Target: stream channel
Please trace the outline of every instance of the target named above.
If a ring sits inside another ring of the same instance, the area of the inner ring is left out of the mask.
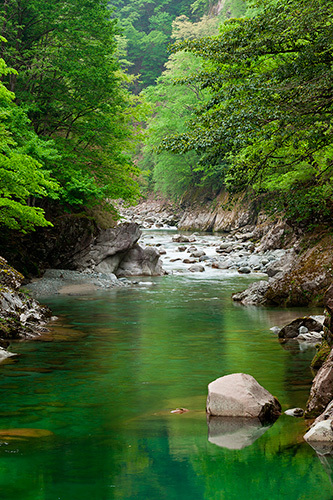
[[[66,325],[53,330],[49,342],[30,341],[13,344],[11,349],[19,354],[18,360],[1,366],[0,435],[6,435],[5,429],[22,429],[22,435],[0,441],[0,490],[2,500],[325,500],[332,499],[332,486],[329,474],[315,452],[302,438],[307,428],[304,420],[282,415],[273,426],[259,429],[208,428],[205,410],[208,383],[221,376],[235,372],[244,372],[252,375],[281,402],[283,409],[305,406],[313,376],[309,367],[315,347],[304,348],[295,341],[282,346],[270,328],[276,325],[282,326],[299,315],[322,312],[317,310],[242,307],[232,302],[231,294],[244,288],[262,275],[241,275],[236,271],[211,269],[202,273],[176,272],[163,277],[138,279],[139,283],[132,286],[95,292],[88,295],[56,296],[41,298]],[[161,242],[167,251],[164,261],[165,269],[184,268],[179,262],[170,263],[168,252],[178,244],[171,243],[172,231],[145,231],[144,241]],[[180,414],[170,412],[181,407],[190,411]],[[210,242],[218,240],[218,236],[208,235],[204,238]]]

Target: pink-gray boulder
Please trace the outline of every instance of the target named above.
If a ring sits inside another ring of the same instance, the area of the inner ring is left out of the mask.
[[[212,416],[254,418],[258,418],[262,422],[272,422],[277,419],[281,412],[281,406],[277,399],[263,387],[250,375],[242,373],[236,373],[219,378],[209,384],[208,389],[208,395],[206,409],[207,413]]]

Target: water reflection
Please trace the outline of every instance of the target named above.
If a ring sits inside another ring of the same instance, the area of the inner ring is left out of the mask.
[[[208,427],[208,441],[220,447],[235,450],[239,450],[251,445],[265,433],[271,426],[263,426],[259,419],[218,417],[211,417],[207,419]]]
[[[332,497],[331,484],[314,451],[303,440],[305,429],[304,420],[282,416],[272,427],[222,428],[217,422],[210,425],[208,442],[205,409],[208,382],[234,371],[249,373],[281,401],[283,408],[304,407],[309,392],[311,352],[292,352],[282,349],[269,328],[286,322],[298,312],[236,307],[230,300],[231,293],[251,282],[249,277],[225,275],[221,273],[212,280],[187,275],[148,279],[153,285],[101,292],[85,297],[55,297],[47,300],[56,315],[64,314],[76,335],[66,338],[62,335],[49,342],[18,343],[14,349],[21,354],[18,363],[3,366],[0,375],[0,417],[2,429],[48,429],[55,437],[34,441],[34,446],[19,442],[2,447],[0,455],[0,485],[2,497],[7,500],[237,500],[245,498],[249,500],[327,500]],[[170,410],[182,406],[189,408],[189,413],[171,415]]]

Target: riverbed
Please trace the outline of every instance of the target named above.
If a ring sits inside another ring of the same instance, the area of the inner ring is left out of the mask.
[[[332,498],[332,485],[328,474],[312,448],[302,440],[306,427],[304,420],[282,415],[273,426],[243,434],[231,429],[219,440],[207,422],[205,410],[208,383],[220,376],[235,372],[244,372],[252,375],[281,402],[283,409],[305,406],[313,376],[309,367],[315,348],[293,342],[282,346],[270,327],[283,325],[297,316],[321,311],[243,307],[232,302],[231,294],[244,288],[253,281],[264,277],[259,272],[241,276],[236,270],[207,269],[201,273],[190,273],[180,260],[170,264],[172,257],[171,232],[151,231],[144,234],[144,242],[161,242],[168,252],[162,257],[169,274],[162,277],[136,279],[137,283],[126,287],[95,291],[84,295],[50,296],[44,300],[59,317],[59,326],[54,328],[48,342],[25,342],[12,345],[20,358],[1,367],[0,436],[6,436],[6,429],[18,429],[16,435],[0,438],[0,481],[2,498],[6,500],[236,500],[244,498],[251,500],[327,500]],[[170,413],[177,408],[187,408],[185,413]]]

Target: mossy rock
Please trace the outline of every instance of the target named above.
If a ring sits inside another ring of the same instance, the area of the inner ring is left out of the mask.
[[[326,342],[328,341],[323,341],[320,345],[311,363],[311,368],[318,370],[323,364],[327,359],[331,350],[331,346]]]
[[[24,280],[24,276],[9,265],[6,260],[2,257],[0,257],[0,285],[8,287],[13,289],[18,290]]]

